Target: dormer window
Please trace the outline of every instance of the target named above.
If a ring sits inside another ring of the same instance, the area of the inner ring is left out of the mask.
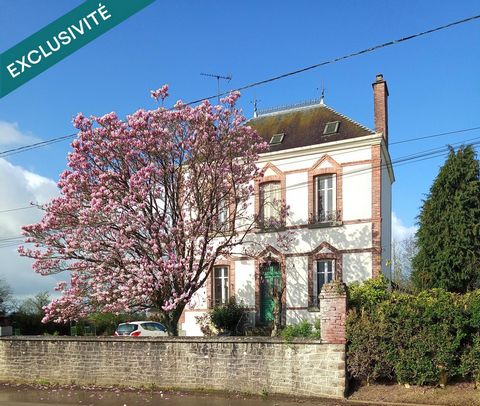
[[[323,134],[326,135],[328,135],[333,134],[338,132],[338,130],[340,122],[339,121],[335,121],[333,122],[328,122],[325,126]]]
[[[278,134],[274,134],[271,138],[269,144],[272,145],[276,145],[282,143],[283,140],[285,135],[284,133],[280,133]]]

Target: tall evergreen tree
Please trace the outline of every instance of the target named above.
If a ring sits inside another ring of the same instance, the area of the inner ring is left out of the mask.
[[[418,252],[412,262],[413,268],[412,279],[416,289],[442,288],[455,292],[464,292],[480,287],[480,181],[479,164],[472,146],[462,146],[456,152],[451,147],[447,160],[440,170],[423,204],[418,220],[419,228],[417,232]]]

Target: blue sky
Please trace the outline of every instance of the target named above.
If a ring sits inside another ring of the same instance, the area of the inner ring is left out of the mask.
[[[168,82],[171,90],[170,103],[179,98],[187,101],[216,93],[216,80],[200,76],[201,72],[232,74],[231,88],[286,72],[479,13],[479,3],[475,1],[345,1],[257,1],[221,2],[210,0],[169,2],[157,0],[153,4],[29,82],[0,100],[0,123],[31,139],[47,139],[72,133],[71,119],[79,111],[88,114],[102,114],[113,110],[124,116],[141,107],[155,107],[148,91]],[[377,73],[383,73],[390,90],[389,130],[391,142],[480,125],[478,110],[480,103],[480,52],[480,20],[459,26],[243,92],[241,103],[247,117],[252,115],[251,99],[260,98],[260,108],[293,103],[319,96],[318,88],[325,84],[327,104],[367,126],[373,127],[373,101],[371,85]],[[80,4],[74,0],[0,0],[0,52],[4,51]],[[427,192],[444,157],[397,167],[393,193],[393,211],[406,228],[413,226],[423,195]],[[63,143],[8,157],[10,163],[27,171],[30,181],[36,174],[55,181],[65,165],[69,142]],[[416,152],[480,136],[480,130],[412,143],[392,145],[390,151],[393,159]],[[14,198],[4,187],[0,194],[3,210],[12,205],[23,206],[29,202]],[[0,150],[16,146],[6,142],[0,133]],[[25,212],[18,212],[18,221],[30,221]],[[0,237],[12,233],[0,230]]]

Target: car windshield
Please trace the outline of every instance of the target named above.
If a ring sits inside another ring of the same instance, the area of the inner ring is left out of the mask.
[[[117,329],[117,332],[120,333],[130,333],[138,329],[137,325],[133,324],[120,324]]]
[[[153,322],[147,322],[141,324],[143,329],[150,331],[160,331],[165,332],[166,330],[166,329],[161,323]]]

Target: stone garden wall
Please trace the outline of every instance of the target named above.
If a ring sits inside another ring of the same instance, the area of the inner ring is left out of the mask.
[[[303,396],[324,396],[343,397],[345,390],[345,346],[341,344],[323,344],[313,341],[295,341],[288,343],[280,340],[258,337],[192,338],[161,338],[37,337],[0,337],[0,381],[57,383],[64,384],[93,384],[98,385],[141,386],[163,388],[196,389],[235,391],[258,394],[262,392]]]

